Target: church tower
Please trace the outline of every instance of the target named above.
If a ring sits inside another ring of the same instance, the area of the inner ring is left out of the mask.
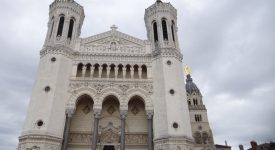
[[[204,104],[203,105],[202,95],[199,89],[193,81],[191,77],[190,71],[189,67],[186,67],[186,86],[187,100],[189,108],[190,114],[190,119],[192,127],[192,131],[193,137],[195,141],[194,150],[211,150],[215,149],[212,131],[210,127],[207,114],[207,110]]]
[[[154,93],[153,97],[154,107],[154,144],[155,150],[168,150],[172,149],[183,150],[188,150],[192,149],[193,144],[190,121],[187,101],[184,84],[185,84],[183,77],[182,55],[179,48],[177,32],[177,10],[169,3],[162,2],[161,0],[157,0],[153,5],[146,9],[145,14],[145,21],[147,32],[147,36],[152,45],[152,51],[153,81]]]
[[[68,91],[69,83],[69,79],[72,73],[72,63],[71,54],[73,53],[73,49],[78,45],[74,44],[79,40],[81,29],[84,17],[84,12],[82,6],[81,6],[73,0],[56,0],[49,6],[49,15],[48,30],[44,45],[40,53],[40,61],[36,78],[25,122],[21,136],[19,138],[19,145],[18,150],[34,149],[53,150],[60,150],[62,142],[65,122],[65,108],[69,95]]]

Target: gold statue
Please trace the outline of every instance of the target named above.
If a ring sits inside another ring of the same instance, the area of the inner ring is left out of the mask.
[[[185,70],[186,75],[190,75],[191,71],[190,73],[190,69],[188,65],[186,65]]]

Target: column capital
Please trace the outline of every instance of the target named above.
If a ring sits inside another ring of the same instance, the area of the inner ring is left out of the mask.
[[[72,108],[67,108],[65,111],[66,115],[68,115],[68,117],[72,117],[72,116],[74,113],[74,109]]]
[[[122,119],[126,119],[128,110],[121,110],[120,113],[120,118]]]
[[[148,120],[149,119],[153,119],[154,113],[154,111],[153,110],[150,110],[146,111],[146,112]]]
[[[101,115],[101,109],[94,109],[94,117],[97,119],[99,119]]]

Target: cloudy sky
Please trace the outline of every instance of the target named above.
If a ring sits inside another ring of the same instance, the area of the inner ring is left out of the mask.
[[[184,56],[184,62],[191,67],[193,79],[201,90],[204,96],[204,101],[208,109],[208,116],[214,135],[215,144],[224,144],[225,139],[235,150],[241,142],[247,149],[251,140],[255,140],[259,143],[275,140],[275,18],[275,0],[172,0],[170,1],[178,10],[178,24],[181,49]],[[14,150],[17,146],[20,133],[24,120],[39,60],[39,52],[46,36],[48,16],[48,6],[53,0],[0,0],[0,7],[0,48],[1,52],[0,59],[0,90],[1,94],[0,117],[0,150]],[[78,0],[85,8],[86,18],[83,26],[82,37],[88,36],[107,31],[111,25],[116,24],[120,31],[142,39],[146,39],[146,32],[144,22],[144,9],[152,4],[155,0]]]

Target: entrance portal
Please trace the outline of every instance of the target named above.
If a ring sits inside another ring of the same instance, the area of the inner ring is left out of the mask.
[[[103,150],[115,150],[115,147],[113,146],[104,146]]]

